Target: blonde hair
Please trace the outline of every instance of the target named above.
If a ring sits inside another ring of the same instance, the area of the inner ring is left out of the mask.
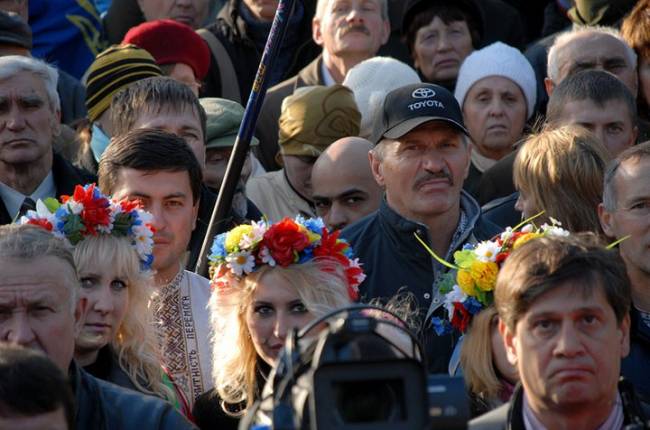
[[[176,396],[163,382],[162,377],[161,358],[152,323],[153,317],[149,305],[152,292],[152,273],[141,270],[139,258],[128,238],[109,235],[100,235],[92,237],[88,237],[77,244],[74,250],[74,259],[79,274],[86,268],[110,264],[120,276],[127,280],[127,289],[129,297],[128,310],[111,343],[112,348],[117,354],[119,365],[139,391],[156,395],[166,400],[173,400]]]
[[[246,313],[252,301],[253,294],[260,280],[268,273],[273,271],[295,288],[301,300],[309,312],[316,318],[324,315],[330,311],[352,304],[348,292],[348,282],[342,265],[336,259],[319,257],[302,264],[293,264],[287,267],[277,267],[265,266],[241,280],[229,279],[227,286],[218,288],[213,291],[209,303],[210,316],[213,333],[213,377],[215,388],[220,398],[223,410],[230,415],[242,415],[253,403],[261,387],[257,387],[256,378],[258,357],[250,336],[246,322]],[[229,410],[227,405],[236,405],[244,403],[245,407],[237,411]]]
[[[543,219],[554,218],[560,221],[565,228],[572,232],[593,231],[601,234],[601,228],[597,214],[597,208],[602,199],[604,170],[609,159],[608,152],[600,141],[585,129],[577,126],[565,126],[555,129],[547,129],[529,137],[518,153],[514,162],[513,175],[515,186],[532,201],[536,211],[544,210]]]
[[[498,376],[494,364],[492,342],[492,331],[493,319],[498,316],[495,306],[490,306],[473,316],[470,328],[466,334],[461,349],[460,361],[466,385],[471,393],[489,403],[498,399],[499,394],[502,389],[503,385]]]

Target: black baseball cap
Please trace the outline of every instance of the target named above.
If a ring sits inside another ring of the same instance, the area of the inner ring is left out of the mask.
[[[448,90],[441,86],[427,83],[419,83],[400,87],[388,93],[384,101],[382,112],[382,130],[378,140],[384,137],[391,139],[397,139],[422,124],[434,120],[447,122],[463,133],[470,136],[464,125],[461,109],[456,99]]]

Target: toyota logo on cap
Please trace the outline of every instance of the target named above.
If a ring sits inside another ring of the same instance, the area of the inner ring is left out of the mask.
[[[434,97],[436,94],[434,90],[429,88],[423,87],[415,89],[412,93],[412,97],[415,98],[421,99]]]

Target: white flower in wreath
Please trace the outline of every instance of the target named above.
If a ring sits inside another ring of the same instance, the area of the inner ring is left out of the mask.
[[[237,252],[229,254],[226,258],[227,266],[236,276],[241,276],[245,273],[248,274],[252,272],[254,268],[255,262],[254,258],[252,254],[248,252]]]

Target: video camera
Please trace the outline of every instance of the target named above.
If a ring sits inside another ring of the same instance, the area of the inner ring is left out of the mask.
[[[427,376],[422,347],[416,337],[395,314],[379,307],[367,305],[356,305],[334,311],[316,320],[300,331],[294,330],[288,337],[284,348],[262,394],[262,399],[255,404],[240,423],[240,430],[271,428],[275,430],[406,430],[436,428],[450,430],[465,429],[470,418],[467,397],[462,379],[445,376]]]

